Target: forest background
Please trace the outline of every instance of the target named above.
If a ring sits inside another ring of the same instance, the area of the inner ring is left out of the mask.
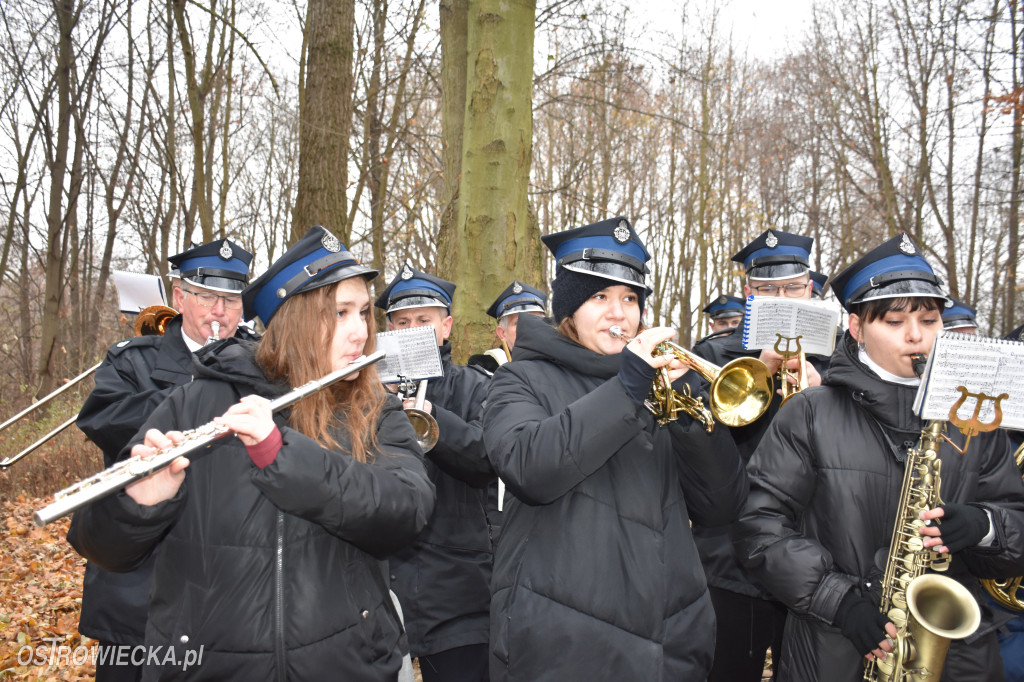
[[[1021,167],[1024,105],[1024,13],[1018,0],[857,0],[817,3],[800,31],[772,37],[778,49],[751,53],[732,33],[714,2],[660,2],[643,10],[626,2],[587,0],[255,0],[23,0],[0,5],[0,204],[7,217],[0,243],[0,403],[7,415],[96,363],[110,344],[132,333],[118,312],[111,270],[167,274],[166,257],[196,243],[229,236],[256,254],[257,274],[313,223],[325,224],[353,253],[386,273],[373,284],[379,292],[404,261],[457,282],[455,345],[460,358],[494,345],[485,308],[514,277],[545,289],[554,269],[537,237],[619,214],[629,217],[653,254],[648,322],[676,327],[687,347],[706,332],[700,310],[713,295],[742,291],[742,272],[728,257],[766,227],[814,236],[813,269],[832,274],[901,229],[918,241],[954,296],[977,306],[983,331],[999,336],[1020,324],[1024,308],[1019,280]],[[41,430],[49,418],[40,413],[31,424]]]
[[[119,316],[112,270],[167,274],[166,257],[195,243],[228,236],[255,253],[257,275],[313,223],[325,224],[361,259],[386,273],[375,285],[378,293],[405,261],[456,282],[456,357],[494,346],[486,307],[514,277],[545,289],[554,271],[538,236],[621,214],[631,219],[652,254],[648,323],[676,327],[686,347],[707,331],[700,310],[712,296],[742,291],[743,274],[728,257],[767,227],[814,236],[813,269],[832,274],[901,229],[916,239],[955,297],[977,306],[983,332],[1000,336],[1024,321],[1020,264],[1021,164],[1024,136],[1024,11],[1019,0],[853,0],[815,3],[800,30],[772,35],[764,1],[757,49],[733,32],[722,8],[731,3],[605,0],[21,0],[0,3],[0,210],[0,415],[8,416],[100,361],[107,346],[132,334],[130,321]],[[82,562],[61,539],[67,521],[33,530],[28,517],[54,491],[99,469],[102,459],[73,428],[0,476],[3,528],[0,573],[0,674],[33,679],[89,679],[92,667],[21,666],[18,653],[53,638],[76,647]],[[0,435],[0,454],[11,455],[76,412],[92,383],[86,381]]]

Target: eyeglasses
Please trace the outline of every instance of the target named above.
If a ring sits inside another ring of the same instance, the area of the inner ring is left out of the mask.
[[[199,305],[205,308],[212,308],[216,306],[218,300],[222,301],[226,310],[238,310],[242,308],[242,297],[237,295],[232,296],[216,295],[218,294],[191,291],[183,288],[182,291],[185,294],[192,294]]]
[[[787,297],[798,297],[803,295],[810,283],[789,283],[784,285],[777,285],[771,284],[752,287],[753,291],[762,296],[777,296],[781,295]]]

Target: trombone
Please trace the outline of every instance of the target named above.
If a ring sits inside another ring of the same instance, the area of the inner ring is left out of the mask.
[[[661,353],[670,353],[710,383],[709,401],[712,414],[716,420],[730,427],[746,426],[760,418],[769,407],[774,392],[773,380],[764,363],[755,358],[743,357],[731,361],[721,368],[677,344],[665,341],[654,350]],[[657,411],[648,406],[656,414],[668,415],[666,420],[674,420],[676,410],[671,408],[670,403],[697,404],[696,414],[686,407],[682,408],[697,419],[703,422],[707,431],[711,431],[705,418],[699,415],[704,409],[700,399],[676,393],[666,382],[666,373],[660,373],[651,392],[659,403]],[[621,328],[616,325],[609,329],[610,335],[628,342],[632,339],[623,334]]]
[[[141,310],[134,324],[134,336],[151,335],[163,335],[168,322],[179,313],[169,306],[155,305]],[[0,433],[12,425],[95,373],[103,363],[99,362],[41,399],[32,404],[0,425]],[[5,457],[0,463],[0,471],[4,471],[71,426],[78,419],[76,414],[12,457]]]

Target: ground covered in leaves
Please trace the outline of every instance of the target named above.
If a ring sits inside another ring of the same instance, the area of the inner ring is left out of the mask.
[[[64,539],[68,526],[69,516],[40,529],[32,523],[32,513],[46,504],[47,500],[19,496],[13,499],[5,497],[1,499],[3,525],[0,529],[0,677],[5,679],[44,680],[93,680],[95,668],[92,658],[95,641],[80,636],[77,629],[81,604],[83,574],[85,562]]]

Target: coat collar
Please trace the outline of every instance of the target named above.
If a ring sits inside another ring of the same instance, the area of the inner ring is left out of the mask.
[[[604,379],[610,378],[618,374],[620,363],[620,355],[601,355],[565,337],[541,318],[531,315],[522,315],[518,322],[516,343],[512,352],[512,360],[542,359],[552,362],[584,375],[589,375]]]

